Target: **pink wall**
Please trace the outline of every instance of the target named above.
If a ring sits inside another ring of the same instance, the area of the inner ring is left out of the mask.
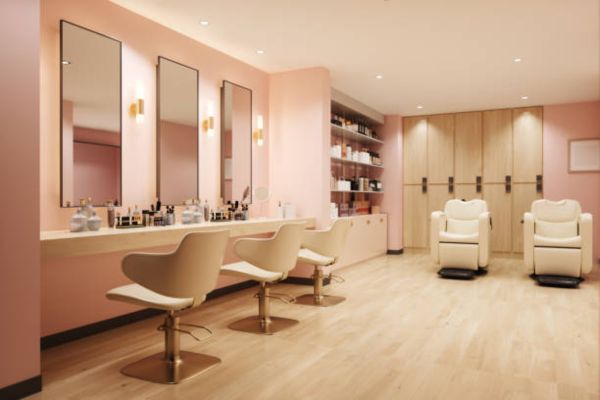
[[[220,127],[220,87],[223,80],[230,80],[253,90],[253,122],[259,114],[268,121],[269,80],[267,74],[220,52],[199,43],[107,1],[52,0],[41,3],[40,81],[40,190],[41,230],[67,229],[73,210],[59,208],[60,188],[59,83],[59,20],[64,19],[122,41],[123,157],[123,200],[125,205],[149,206],[156,194],[156,100],[156,64],[159,54],[199,70],[200,119],[209,102],[216,105],[215,127]],[[42,264],[42,274],[42,334],[45,335],[122,314],[130,310],[117,303],[105,300],[103,292],[125,281],[120,269],[120,260],[123,254],[58,259]],[[215,204],[220,195],[220,134],[209,137],[202,131],[200,137],[200,197]],[[266,143],[261,148],[253,144],[253,185],[268,186],[269,124],[265,124]],[[128,113],[129,104],[135,99],[136,85],[142,85],[145,93],[145,122],[137,125]],[[29,100],[18,111],[26,111],[29,119],[35,101]],[[12,21],[19,21],[15,31],[23,37],[21,18],[10,17]],[[39,350],[39,328],[26,331],[35,333],[36,349]],[[29,212],[39,206],[31,207],[20,195],[18,204],[27,204]],[[36,27],[28,30],[27,35],[37,35],[37,20]],[[32,224],[36,231],[36,246],[39,239],[39,226]],[[219,286],[229,284],[232,280],[220,279]],[[106,218],[104,210],[99,210],[100,217]],[[24,90],[20,87],[11,91],[20,93]],[[37,167],[38,159],[34,160],[30,165]],[[39,297],[31,296],[33,300],[39,303]],[[72,298],[78,298],[78,303],[73,303]],[[12,60],[23,56],[15,54]],[[15,326],[20,332],[24,326]],[[28,58],[24,62],[33,63]]]
[[[2,188],[0,199],[0,208],[3,212],[0,234],[0,252],[2,259],[0,266],[0,303],[2,307],[2,326],[0,330],[0,388],[40,375],[40,262],[39,229],[40,225],[39,206],[39,40],[39,0],[2,1],[0,6],[0,52],[2,59],[0,66],[0,146],[2,153],[0,160],[0,184]]]
[[[584,212],[589,212],[593,214],[594,224],[594,258],[596,262],[600,254],[600,172],[568,173],[568,143],[569,139],[586,138],[600,138],[600,101],[581,103],[544,106],[544,119],[543,152],[544,164],[543,169],[545,198],[556,200],[567,198],[578,200]]]
[[[385,142],[381,150],[381,155],[385,167],[382,178],[385,194],[382,199],[381,208],[383,212],[388,214],[388,250],[399,250],[403,248],[403,218],[402,214],[403,210],[403,192],[402,127],[402,117],[397,115],[386,116],[381,134]]]
[[[253,122],[260,113],[268,120],[268,75],[257,69],[107,1],[54,0],[41,2],[41,72],[40,76],[41,92],[40,104],[41,122],[41,219],[42,230],[66,229],[72,210],[59,208],[60,179],[59,174],[59,66],[59,20],[64,19],[122,41],[123,157],[123,205],[137,204],[146,206],[154,199],[156,191],[156,118],[156,65],[159,54],[199,70],[199,89],[201,117],[210,101],[216,106],[215,126],[220,127],[220,87],[223,80],[230,80],[253,90]],[[206,199],[215,204],[220,195],[220,134],[209,138],[203,131],[200,136],[200,197]],[[253,181],[255,186],[268,185],[268,151],[269,145],[268,140],[263,147],[253,146]],[[129,104],[134,101],[137,85],[143,86],[145,97],[145,122],[138,125],[128,113]]]
[[[186,200],[195,198],[197,197],[198,181],[198,128],[194,126],[185,125],[167,121],[160,121],[161,142],[160,145],[161,158],[160,163],[160,195],[162,203],[171,205],[175,204],[180,205]]]
[[[83,199],[92,198],[93,204],[104,204],[108,201],[112,201],[119,199],[120,183],[120,176],[119,172],[121,159],[120,148],[108,145],[89,143],[75,142],[73,145],[73,204],[78,204],[79,199]]]

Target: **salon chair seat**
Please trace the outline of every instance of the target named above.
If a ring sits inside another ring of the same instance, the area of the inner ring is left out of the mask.
[[[336,262],[341,253],[351,226],[351,222],[347,219],[337,219],[330,227],[324,230],[306,230],[304,233],[301,248],[298,254],[298,261],[309,264],[314,266],[313,279],[313,293],[300,296],[295,299],[298,304],[320,306],[331,306],[340,303],[346,299],[340,296],[323,295],[323,279],[324,277],[323,268],[332,265]]]
[[[243,261],[225,265],[220,272],[225,275],[245,278],[254,280],[260,283],[259,291],[255,296],[258,300],[259,312],[257,316],[248,317],[230,324],[229,328],[235,330],[269,335],[288,328],[298,323],[298,320],[271,316],[270,311],[270,298],[274,297],[289,302],[293,302],[293,298],[288,299],[286,295],[271,293],[270,289],[272,284],[286,278],[289,271],[295,267],[297,254],[300,246],[305,223],[291,223],[282,225],[272,238],[248,238],[238,239],[234,245],[234,253]]]
[[[188,333],[197,340],[200,340],[189,331],[183,330],[180,326],[189,326],[206,329],[202,326],[180,323],[180,312],[200,305],[206,298],[207,293],[213,290],[216,284],[229,235],[227,230],[198,233],[190,233],[185,236],[176,250],[170,253],[130,253],[122,260],[122,269],[125,275],[136,283],[118,287],[108,291],[105,296],[111,300],[126,302],[135,305],[167,311],[164,323],[158,329],[165,332],[165,351],[125,366],[121,371],[125,375],[153,382],[173,384],[192,377],[220,363],[219,358],[180,350],[180,333]]]

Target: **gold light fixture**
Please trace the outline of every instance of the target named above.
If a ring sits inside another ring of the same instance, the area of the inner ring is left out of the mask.
[[[130,116],[135,117],[136,123],[140,124],[144,122],[145,109],[144,108],[144,100],[143,89],[141,85],[138,85],[136,91],[136,100],[131,104],[129,108],[129,112]]]
[[[214,104],[211,100],[207,105],[206,110],[206,117],[203,121],[202,126],[203,126],[203,130],[206,132],[208,137],[210,137],[214,136],[214,123],[215,115]]]
[[[258,115],[257,117],[257,121],[256,125],[257,129],[253,133],[253,138],[256,142],[258,146],[262,146],[264,142],[264,129],[263,131],[264,125],[263,117],[262,115]]]

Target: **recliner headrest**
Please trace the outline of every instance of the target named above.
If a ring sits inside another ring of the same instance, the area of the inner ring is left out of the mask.
[[[488,210],[486,201],[479,199],[475,199],[468,201],[464,201],[457,199],[453,199],[446,202],[444,211],[448,218],[464,220],[471,220],[478,219],[480,214]]]
[[[558,201],[554,201],[543,199],[532,202],[531,211],[535,219],[550,222],[565,222],[577,220],[581,213],[581,209],[580,205],[576,200],[566,199]]]

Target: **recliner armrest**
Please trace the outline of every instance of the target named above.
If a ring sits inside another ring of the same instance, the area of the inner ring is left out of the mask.
[[[579,219],[579,233],[581,237],[582,241],[581,253],[581,270],[582,274],[590,273],[592,269],[593,263],[593,219],[592,214],[588,213],[581,213]]]
[[[488,266],[490,257],[490,253],[491,219],[491,213],[487,211],[483,212],[479,215],[479,245],[478,266],[484,268]]]
[[[439,231],[446,231],[446,220],[447,218],[444,212],[440,211],[434,211],[431,215],[430,243],[430,249],[431,255],[436,263],[439,263]]]
[[[534,263],[534,234],[535,222],[533,214],[529,212],[524,213],[523,223],[524,255],[524,263],[528,274],[532,274],[535,270]]]

